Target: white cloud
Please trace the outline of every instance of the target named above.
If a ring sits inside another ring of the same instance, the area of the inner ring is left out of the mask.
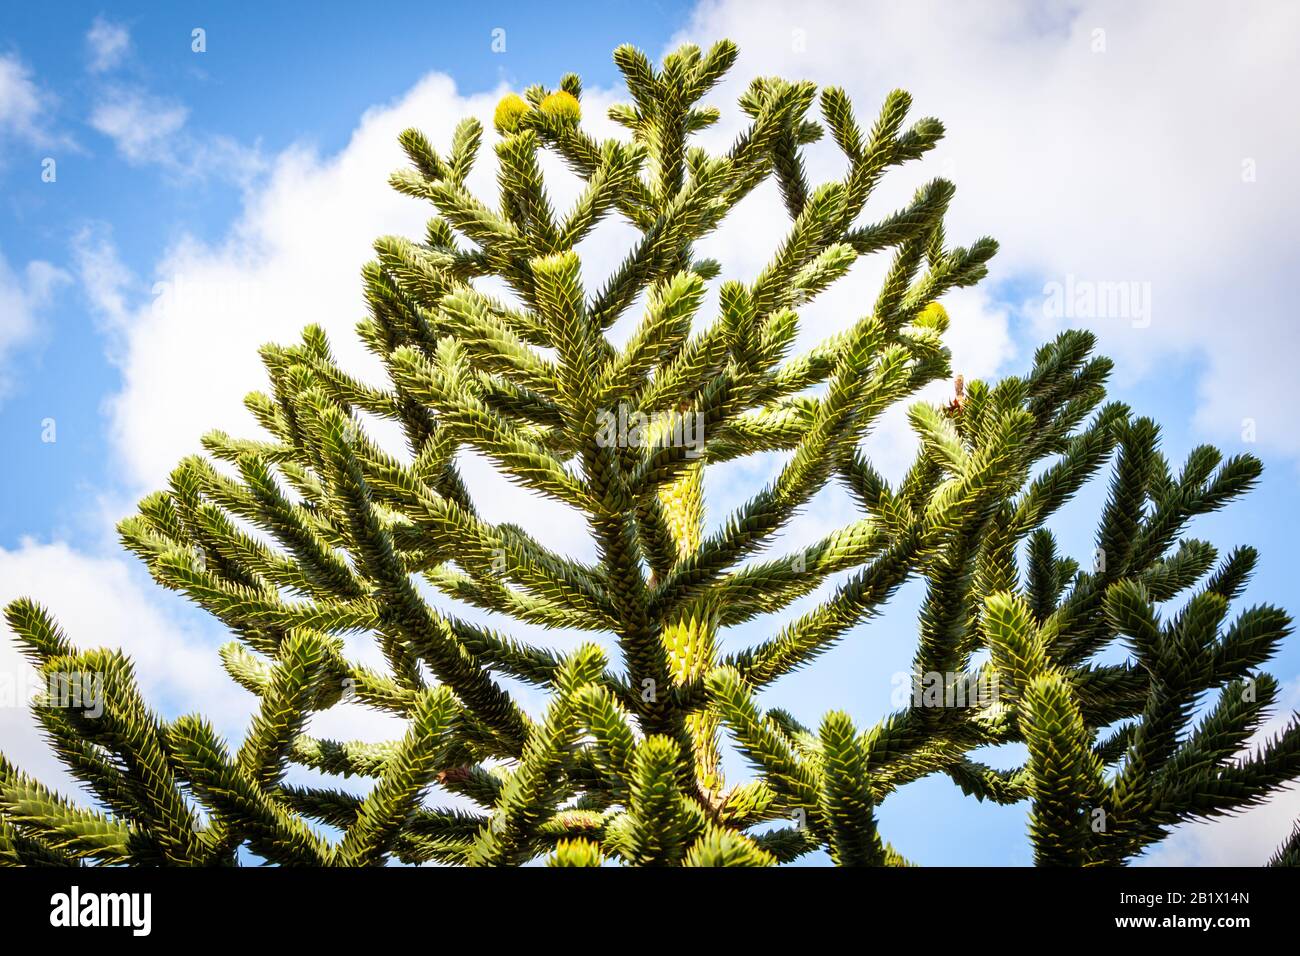
[[[70,279],[67,273],[45,261],[35,260],[28,263],[20,275],[11,269],[2,252],[0,252],[0,397],[11,383],[8,368],[12,355],[17,348],[33,339],[39,331],[38,317],[41,310],[48,306],[57,287]]]
[[[725,35],[738,42],[742,56],[726,88],[710,99],[724,105],[750,76],[771,73],[843,86],[853,95],[860,123],[870,124],[886,92],[898,86],[914,93],[914,116],[937,115],[948,129],[946,140],[915,172],[896,171],[882,182],[877,213],[898,205],[922,178],[946,175],[959,185],[948,228],[949,241],[961,243],[988,232],[1002,243],[991,277],[1028,282],[1035,292],[1047,281],[1149,282],[1152,310],[1149,328],[1121,318],[1086,319],[1119,362],[1119,376],[1159,375],[1174,358],[1201,364],[1196,423],[1213,439],[1236,442],[1243,418],[1255,418],[1261,446],[1300,455],[1300,434],[1290,423],[1291,356],[1295,347],[1289,278],[1300,271],[1300,254],[1290,236],[1300,205],[1288,173],[1300,163],[1300,125],[1278,121],[1278,104],[1289,102],[1300,72],[1293,50],[1300,33],[1300,8],[1286,4],[1130,3],[1102,0],[1046,6],[1022,0],[993,4],[908,3],[804,4],[726,0],[701,4],[682,37],[705,45]],[[1042,320],[1041,301],[1029,309],[1043,338],[1061,323]]]
[[[193,133],[186,126],[190,110],[182,104],[135,87],[111,85],[101,92],[89,118],[90,126],[113,141],[118,153],[132,165],[157,165],[170,175],[185,178],[217,176],[246,186],[263,169],[263,162],[256,148],[245,147],[229,137]]]
[[[0,58],[0,137],[11,136],[39,146],[47,145],[55,141],[53,136],[46,130],[44,122],[53,98],[36,84],[29,69],[14,55],[4,53]]]
[[[90,118],[91,126],[113,140],[119,151],[125,158],[134,163],[170,163],[175,161],[173,137],[185,124],[188,112],[182,105],[161,99],[136,90],[117,88],[96,106]]]
[[[128,297],[134,277],[120,259],[111,237],[111,229],[106,223],[94,222],[83,226],[73,238],[72,249],[78,279],[102,330],[107,333],[112,343],[116,343],[130,319]]]
[[[131,43],[129,30],[123,25],[111,22],[100,16],[95,19],[86,35],[89,58],[88,69],[93,73],[100,73],[109,71],[119,66],[129,52]]]

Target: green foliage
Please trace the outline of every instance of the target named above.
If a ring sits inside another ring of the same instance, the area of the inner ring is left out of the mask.
[[[1040,864],[1091,865],[1126,863],[1179,824],[1254,805],[1300,772],[1300,724],[1249,754],[1242,750],[1277,698],[1277,682],[1259,670],[1292,628],[1278,608],[1229,612],[1256,561],[1250,548],[1226,556],[1183,534],[1189,522],[1249,490],[1260,464],[1198,448],[1175,476],[1160,452],[1157,425],[1103,399],[1109,367],[1087,332],[1070,330],[1039,350],[1027,376],[968,383],[951,405],[911,404],[920,451],[895,485],[865,459],[859,443],[887,409],[951,374],[942,294],[983,278],[993,241],[949,249],[942,228],[953,185],[933,180],[906,207],[872,223],[859,220],[881,175],[930,151],[943,133],[933,118],[907,124],[908,94],[891,92],[871,128],[860,127],[844,91],[764,76],[739,99],[749,123],[730,149],[714,156],[690,140],[720,116],[701,100],[735,61],[733,44],[673,52],[658,70],[634,47],[614,52],[632,100],[609,111],[629,135],[600,142],[583,131],[578,77],[504,98],[496,112],[499,209],[466,189],[483,130],[466,119],[445,156],[414,129],[400,137],[412,164],[391,183],[436,210],[423,241],[383,237],[363,275],[369,314],[358,331],[389,375],[380,389],[341,370],[321,329],[308,326],[300,344],[262,349],[271,388],[246,400],[266,436],[240,440],[215,431],[119,529],[157,581],[215,615],[235,636],[219,655],[231,678],[261,701],[236,750],[197,714],[164,721],[139,696],[130,662],[113,651],[78,652],[40,607],[23,599],[7,608],[19,645],[53,688],[34,707],[53,748],[95,801],[95,810],[65,800],[0,759],[0,861],[17,864],[235,865],[242,851],[281,865],[372,865],[396,861],[477,864],[771,866],[823,848],[838,865],[907,865],[878,830],[876,808],[904,783],[942,773],[976,799],[1029,805],[1029,836]],[[918,685],[934,673],[997,692],[957,706],[921,695],[863,730],[837,710],[812,729],[759,701],[762,691],[854,633],[909,578],[925,582],[914,667]],[[482,454],[519,484],[585,515],[599,555],[591,564],[556,554],[519,527],[485,520],[456,465],[459,452]],[[715,315],[705,305],[720,268],[693,248],[766,179],[774,177],[791,221],[770,262],[751,282],[719,282]],[[872,308],[805,354],[791,354],[802,309],[867,254],[892,257]],[[770,451],[785,456],[774,480],[707,532],[703,496],[711,465]],[[862,517],[794,555],[758,557],[830,481],[851,491]],[[1064,557],[1045,522],[1113,459],[1093,561]],[[416,585],[419,580],[442,595],[518,622],[610,636],[614,656],[591,644],[564,654],[452,615]],[[405,735],[385,743],[340,742],[311,736],[310,717],[348,701],[405,721]],[[576,246],[611,215],[632,223],[641,236],[606,283],[584,289]],[[722,630],[786,608],[838,575],[827,598],[752,646],[722,655]],[[540,170],[543,150],[558,155],[586,184],[567,214],[553,209]],[[828,132],[846,162],[841,180],[810,184],[802,150]],[[371,781],[365,796],[293,781],[295,767]],[[372,634],[386,664],[377,670],[348,658],[342,635]],[[1026,764],[1003,772],[978,762],[981,747],[1024,744]],[[366,434],[372,418],[400,425],[407,454],[394,458]],[[102,697],[68,703],[55,691],[71,673],[102,681]],[[608,440],[611,413],[645,416],[644,441]],[[546,691],[545,714],[526,713],[506,679]],[[725,746],[746,758],[755,776],[728,784],[721,768]],[[621,349],[605,333],[636,307],[634,333]],[[699,448],[673,438],[685,421],[704,425]],[[509,289],[510,300],[483,291],[486,277]],[[1295,836],[1274,862],[1296,863]],[[429,806],[435,789],[458,806]]]

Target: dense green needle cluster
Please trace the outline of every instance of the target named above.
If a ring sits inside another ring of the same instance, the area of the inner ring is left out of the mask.
[[[246,400],[267,435],[251,440],[214,432],[119,529],[157,581],[214,614],[236,638],[220,650],[226,671],[261,702],[237,749],[197,714],[164,720],[140,698],[129,660],[113,650],[78,651],[38,605],[20,599],[6,613],[19,642],[52,689],[34,708],[54,750],[93,797],[96,809],[62,798],[0,758],[0,861],[11,863],[373,865],[395,860],[485,865],[773,865],[822,848],[839,865],[907,865],[876,826],[876,807],[906,782],[941,773],[976,799],[1030,805],[1029,836],[1040,864],[1102,865],[1128,862],[1179,823],[1248,808],[1300,774],[1300,723],[1250,753],[1242,748],[1269,712],[1279,685],[1259,669],[1291,631],[1288,616],[1268,605],[1230,613],[1257,559],[1250,547],[1221,556],[1184,528],[1252,487],[1260,463],[1201,446],[1176,470],[1161,455],[1156,425],[1103,398],[1110,362],[1091,355],[1093,337],[1071,330],[1039,350],[1027,375],[964,385],[951,405],[911,404],[920,452],[895,485],[864,457],[860,441],[888,408],[951,375],[942,294],[980,280],[995,243],[948,247],[942,223],[954,186],[933,180],[904,209],[865,225],[860,214],[883,172],[930,151],[943,132],[933,118],[907,124],[908,95],[892,92],[869,130],[858,124],[843,90],[761,77],[739,99],[749,124],[723,155],[691,144],[720,114],[700,101],[735,61],[733,44],[679,48],[657,69],[631,46],[614,52],[632,99],[609,113],[629,134],[600,142],[583,131],[579,78],[505,98],[496,112],[499,209],[466,188],[483,132],[476,120],[462,121],[445,155],[414,129],[400,137],[412,165],[391,182],[436,210],[422,241],[383,237],[363,275],[369,312],[358,331],[389,375],[380,389],[341,370],[321,329],[308,326],[299,344],[263,348],[271,389]],[[816,659],[870,618],[909,578],[925,581],[910,703],[865,729],[833,711],[814,726],[759,703],[763,689]],[[486,521],[456,464],[469,451],[485,457],[516,482],[585,516],[599,559],[587,564],[551,551],[519,526]],[[773,176],[790,217],[769,264],[751,281],[720,281],[718,264],[692,252],[740,201]],[[893,257],[878,297],[866,313],[805,354],[791,354],[802,307],[873,252]],[[828,482],[842,482],[861,507],[861,518],[791,556],[768,557],[765,550]],[[703,505],[709,466],[771,451],[783,453],[777,476],[723,521],[707,525]],[[1095,544],[1083,565],[1061,554],[1045,522],[1095,474],[1112,472]],[[323,740],[306,732],[311,716],[347,701],[402,718],[405,735],[383,744]],[[641,236],[603,287],[584,289],[576,246],[605,218],[617,216]],[[452,614],[434,592],[505,621],[586,631],[607,640],[556,651]],[[785,609],[835,575],[839,585],[821,602],[738,653],[719,652],[723,631]],[[567,214],[551,208],[539,156],[557,154],[585,185]],[[828,133],[845,158],[844,178],[813,187],[802,151]],[[292,767],[372,781],[359,792],[293,783]],[[348,659],[343,634],[373,634],[387,665],[376,669]],[[980,748],[1023,743],[1027,762],[1010,772],[981,764]],[[395,458],[366,434],[373,418],[400,425],[408,453]],[[732,746],[753,766],[751,779],[725,781],[721,755]],[[544,689],[545,713],[526,713],[506,681]],[[637,324],[621,348],[606,333],[624,316]],[[76,674],[95,698],[61,699]],[[949,682],[995,692],[954,700]],[[1274,862],[1297,862],[1295,839]]]

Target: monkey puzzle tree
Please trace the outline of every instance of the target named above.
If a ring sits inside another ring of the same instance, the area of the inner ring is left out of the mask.
[[[321,329],[309,325],[300,344],[262,349],[272,389],[246,399],[268,436],[246,440],[215,431],[119,529],[159,583],[186,595],[234,632],[220,657],[231,677],[261,702],[235,751],[200,716],[159,717],[136,691],[131,663],[115,650],[79,651],[33,601],[10,604],[7,620],[51,689],[33,707],[57,754],[94,797],[95,809],[63,799],[0,758],[0,859],[12,863],[234,864],[248,855],[281,864],[468,863],[766,865],[824,848],[839,865],[906,863],[875,826],[875,807],[906,782],[941,773],[977,799],[1030,805],[1030,835],[1038,862],[1087,866],[1126,862],[1180,822],[1245,808],[1300,773],[1300,725],[1245,758],[1240,751],[1277,696],[1277,682],[1257,670],[1290,631],[1287,616],[1268,606],[1228,615],[1257,557],[1183,537],[1187,522],[1245,492],[1260,474],[1257,461],[1198,447],[1176,475],[1159,452],[1157,426],[1102,398],[1110,365],[1077,330],[1040,349],[1027,376],[967,384],[950,405],[911,404],[918,455],[895,485],[864,457],[861,440],[886,409],[950,374],[943,293],[980,280],[995,243],[949,248],[942,223],[954,187],[935,179],[903,209],[866,225],[860,215],[881,174],[932,149],[943,130],[933,118],[905,125],[909,97],[892,92],[870,130],[859,127],[843,90],[761,77],[740,97],[746,128],[721,156],[690,144],[720,113],[700,101],[735,61],[735,46],[722,41],[706,53],[686,45],[655,68],[631,46],[614,52],[633,101],[609,111],[630,135],[598,142],[582,130],[579,78],[502,99],[496,112],[499,209],[473,196],[465,184],[483,137],[477,121],[462,121],[445,155],[413,129],[400,138],[412,164],[392,185],[435,208],[423,242],[385,236],[363,274],[369,314],[358,330],[388,374],[377,388],[341,370]],[[759,703],[760,691],[831,649],[912,577],[925,580],[910,703],[864,730],[832,711],[815,728]],[[520,484],[585,516],[599,559],[586,563],[548,549],[521,527],[485,520],[456,463],[473,451]],[[790,219],[769,263],[752,281],[719,281],[720,267],[693,248],[769,176],[775,178]],[[864,256],[893,256],[875,304],[809,352],[791,355],[801,309]],[[1060,554],[1045,522],[1112,458],[1114,472],[1088,569]],[[793,555],[765,558],[766,548],[829,481],[843,482],[862,517]],[[768,451],[784,453],[775,477],[711,531],[703,515],[710,466]],[[333,742],[307,733],[311,716],[348,700],[403,719],[405,736],[387,743]],[[640,236],[604,286],[584,289],[576,246],[607,216],[624,218]],[[585,631],[613,640],[554,650],[449,612],[453,600],[525,624]],[[834,593],[753,646],[722,655],[722,632],[786,608],[835,575]],[[555,152],[585,184],[571,210],[557,215],[544,189],[540,153]],[[843,179],[812,187],[802,151],[828,131],[847,162]],[[361,793],[291,782],[293,766],[374,782]],[[1001,772],[977,761],[982,746],[1024,743],[1025,765]],[[375,669],[348,658],[344,634],[372,634],[387,664]],[[400,425],[407,454],[389,454],[366,431],[372,418]],[[546,712],[528,714],[504,680],[544,689]],[[753,777],[729,784],[721,768],[727,746],[750,761]],[[636,328],[620,348],[607,333],[625,315]],[[997,691],[956,700],[949,679]],[[425,803],[433,787],[459,798],[454,809]],[[72,676],[96,693],[65,699]],[[938,700],[928,694],[930,675],[946,675]],[[1192,726],[1205,693],[1218,701]]]

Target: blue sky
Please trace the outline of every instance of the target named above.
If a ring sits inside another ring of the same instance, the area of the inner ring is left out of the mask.
[[[31,593],[52,607],[78,643],[116,643],[136,650],[147,686],[170,714],[191,707],[195,695],[232,694],[215,658],[221,631],[150,581],[114,544],[110,525],[212,426],[245,431],[237,398],[260,384],[252,349],[317,320],[343,352],[361,308],[357,274],[368,240],[383,230],[415,234],[424,213],[384,194],[383,174],[401,163],[391,133],[409,124],[445,134],[464,111],[485,111],[504,90],[580,72],[591,102],[618,99],[611,50],[630,41],[657,57],[678,40],[737,39],[743,59],[712,101],[733,115],[737,84],[765,71],[847,86],[865,123],[889,88],[902,86],[949,125],[949,140],[920,173],[898,172],[881,196],[902,198],[925,177],[949,175],[960,187],[948,238],[962,244],[987,231],[1004,244],[987,283],[950,301],[958,366],[971,376],[1023,371],[1036,344],[1067,323],[1095,327],[1119,366],[1111,394],[1163,423],[1165,452],[1174,463],[1202,441],[1264,458],[1266,475],[1258,491],[1191,530],[1225,549],[1249,541],[1264,555],[1245,602],[1276,602],[1296,612],[1298,434],[1292,424],[1295,334],[1287,280],[1300,265],[1289,228],[1300,208],[1289,178],[1300,156],[1300,137],[1266,105],[1294,88],[1295,14],[1248,3],[1228,15],[1205,4],[994,4],[979,15],[959,6],[731,3],[458,4],[434,14],[428,4],[386,3],[382,14],[343,3],[196,6],[60,3],[52,9],[5,6],[0,22],[0,458],[0,599]],[[909,664],[919,588],[908,586],[884,618],[858,629],[820,665],[791,676],[768,697],[812,723],[830,703],[869,723],[888,707],[892,675]],[[885,803],[882,824],[898,849],[923,863],[1029,862],[1022,809],[976,806],[945,780],[926,780]],[[1259,862],[1300,809],[1292,797],[1237,821],[1180,832],[1157,859],[1177,863]],[[1132,281],[1151,291],[1149,323],[1124,316],[1051,317],[1042,307],[1047,283]],[[719,241],[717,258],[741,272],[760,268],[780,235],[762,196]],[[179,277],[257,291],[249,314],[205,306],[159,315],[155,283]],[[1087,556],[1105,482],[1097,480],[1053,526],[1078,558]],[[1300,707],[1300,641],[1292,641],[1271,667]],[[828,493],[792,542],[846,517],[845,502]],[[809,317],[821,335],[852,313],[852,289]],[[31,729],[0,707],[0,741],[26,754]],[[895,427],[873,444],[887,464],[901,459],[904,437]],[[217,712],[234,733],[247,704],[236,690]],[[192,29],[206,30],[206,52],[191,51]],[[559,518],[544,529],[563,538],[571,529]],[[41,180],[46,158],[56,161],[56,181]],[[711,490],[715,519],[730,498]],[[590,270],[615,253],[592,248]],[[493,51],[495,29],[505,30],[505,52]],[[40,440],[50,418],[58,440]]]

